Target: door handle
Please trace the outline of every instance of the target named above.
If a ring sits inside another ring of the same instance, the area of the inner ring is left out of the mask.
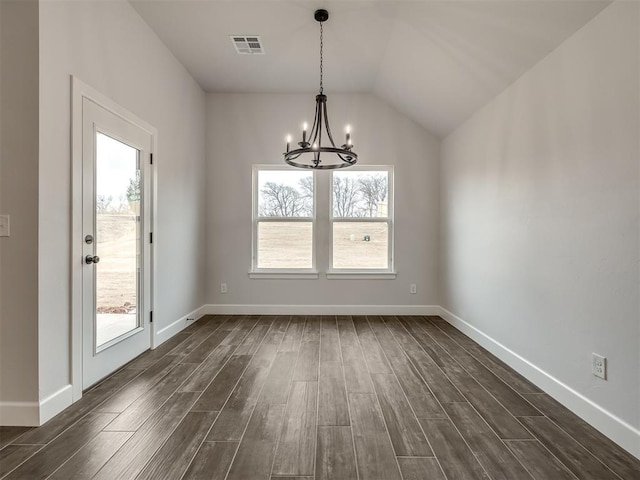
[[[87,255],[85,258],[85,263],[88,264],[95,264],[99,263],[100,259],[98,256]]]

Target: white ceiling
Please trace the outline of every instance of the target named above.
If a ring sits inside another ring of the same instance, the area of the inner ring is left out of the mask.
[[[337,1],[281,0],[246,1],[242,0],[129,0],[132,5],[207,92],[317,92],[319,79],[319,27],[312,14],[318,8],[329,9],[330,19],[325,23],[324,70],[325,93],[330,97],[332,92],[373,92],[435,134],[444,136],[514,81],[608,5],[610,0],[502,0],[390,1],[344,0]],[[228,35],[261,35],[266,55],[237,55]]]

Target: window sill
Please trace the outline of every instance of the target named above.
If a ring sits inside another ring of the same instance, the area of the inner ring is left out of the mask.
[[[302,279],[319,279],[319,272],[257,272],[253,271],[249,273],[249,279],[293,279],[297,280]]]
[[[330,272],[326,273],[326,278],[330,280],[338,279],[347,280],[383,280],[391,280],[397,278],[397,272],[373,272],[362,271],[358,272]]]

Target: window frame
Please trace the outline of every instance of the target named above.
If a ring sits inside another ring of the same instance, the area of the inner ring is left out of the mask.
[[[362,278],[377,279],[392,279],[396,277],[394,261],[394,167],[390,165],[355,165],[347,170],[363,172],[386,171],[387,175],[388,201],[386,217],[334,217],[334,201],[333,188],[334,174],[341,171],[332,171],[329,180],[330,197],[329,206],[329,263],[326,275],[328,279],[358,279]],[[388,263],[387,268],[383,269],[373,268],[334,268],[333,264],[334,256],[334,246],[333,236],[335,223],[387,223],[388,243],[387,247]]]
[[[265,217],[259,215],[259,204],[258,177],[260,171],[279,171],[300,172],[299,169],[285,165],[265,164],[253,164],[252,169],[252,247],[251,266],[249,274],[250,278],[264,278],[297,279],[306,278],[315,279],[319,277],[317,269],[317,190],[318,192],[316,171],[311,171],[313,182],[312,209],[312,217]],[[311,223],[312,231],[312,238],[311,251],[312,264],[311,268],[258,268],[258,231],[260,223],[269,223],[271,222]]]

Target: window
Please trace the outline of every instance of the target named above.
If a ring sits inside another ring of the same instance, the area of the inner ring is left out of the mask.
[[[318,270],[325,272],[328,279],[347,278],[396,278],[393,266],[393,166],[357,166],[330,172],[319,172],[272,165],[254,165],[253,170],[253,229],[251,278],[287,278],[318,278]],[[316,245],[319,251],[320,266],[316,260]]]
[[[293,271],[302,273],[315,271],[314,233],[315,229],[315,198],[314,175],[312,171],[303,171],[271,166],[253,166],[253,253],[252,272],[260,273]]]
[[[393,172],[392,167],[355,167],[345,171],[339,170],[332,172],[331,179],[332,200],[331,207],[331,272],[350,271],[393,272],[392,256]]]

